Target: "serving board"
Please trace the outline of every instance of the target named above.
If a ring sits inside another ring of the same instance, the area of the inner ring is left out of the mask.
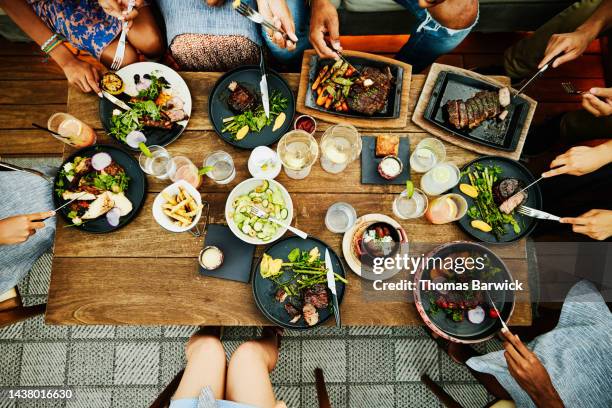
[[[318,119],[332,123],[340,123],[348,121],[355,126],[361,128],[375,128],[379,129],[392,128],[401,128],[406,126],[408,120],[409,104],[409,95],[412,73],[412,69],[411,65],[389,58],[367,53],[356,51],[342,51],[345,57],[358,57],[393,65],[403,67],[402,90],[400,100],[400,112],[398,118],[349,117],[337,115],[332,112],[325,112],[307,107],[305,103],[309,85],[310,59],[317,54],[314,50],[306,50],[303,57],[297,99],[297,111],[301,113],[308,114]]]
[[[516,90],[510,86],[510,79],[504,76],[492,77],[484,76],[468,70],[448,65],[434,63],[431,67],[413,113],[412,121],[424,130],[441,139],[466,149],[485,155],[495,155],[518,160],[522,152],[526,137],[537,106],[537,101],[521,93],[521,97],[528,102],[529,108],[524,123],[523,131],[521,133],[515,150],[511,151],[505,151],[483,145],[479,143],[473,142],[457,136],[450,132],[428,121],[424,116],[426,110],[438,77],[442,71],[448,71],[493,84],[498,87],[509,87],[514,94]]]

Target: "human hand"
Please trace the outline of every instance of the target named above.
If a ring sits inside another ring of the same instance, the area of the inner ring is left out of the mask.
[[[555,68],[566,62],[568,62],[577,58],[582,55],[590,43],[594,39],[586,31],[577,30],[573,32],[560,34],[553,34],[549,41],[542,60],[537,68],[541,68],[558,55],[561,55],[553,62],[552,67]]]
[[[564,174],[579,176],[590,173],[606,165],[611,160],[605,146],[596,146],[598,147],[578,146],[572,147],[566,152],[556,157],[550,164],[550,170],[542,174],[542,177],[546,178]]]
[[[521,341],[518,336],[514,335],[507,330],[503,328],[502,333],[506,340],[503,345],[505,350],[504,354],[510,374],[527,393],[538,407],[543,407],[558,408],[564,406],[553,384],[547,371],[535,353],[528,349]]]
[[[311,2],[310,41],[316,51],[321,58],[328,58],[339,59],[338,54],[333,50],[342,51],[339,39],[339,21],[337,11],[333,4],[328,0],[314,0]],[[325,39],[326,35],[329,36],[332,49],[328,46]]]
[[[575,218],[567,217],[561,219],[559,222],[564,223],[572,224],[572,229],[574,232],[586,235],[595,240],[604,240],[612,236],[612,210],[593,209],[580,216]]]
[[[61,66],[70,84],[76,86],[84,92],[87,93],[93,91],[100,96],[102,96],[99,84],[100,79],[99,74],[96,68],[88,63],[72,57],[68,62]]]
[[[597,117],[609,116],[612,115],[612,88],[591,88],[589,91],[582,94],[582,106],[588,111]]]
[[[5,245],[16,244],[24,242],[39,229],[46,227],[43,220],[54,215],[55,211],[50,211],[23,215],[17,215],[0,220],[0,245]]]
[[[275,44],[281,48],[285,48],[290,51],[295,50],[298,39],[295,33],[295,26],[293,17],[287,5],[287,0],[258,0],[258,11],[266,18],[272,21],[275,27],[287,33],[287,41],[280,32],[266,29],[267,35]]]
[[[128,6],[130,0],[99,0],[99,4],[106,13],[119,19],[122,21],[127,21],[130,27],[133,21],[138,15],[138,11],[137,9],[143,6],[143,0],[134,0],[134,7],[128,14],[127,10]]]

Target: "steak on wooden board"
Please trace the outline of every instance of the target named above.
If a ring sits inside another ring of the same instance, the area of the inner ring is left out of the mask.
[[[495,91],[482,91],[478,92],[472,97],[466,100],[450,100],[445,104],[445,108],[448,115],[448,120],[455,128],[459,129],[466,128],[473,129],[481,125],[485,120],[500,116],[505,107],[500,103],[501,96],[501,92],[508,89],[503,87],[499,92]]]
[[[370,116],[383,110],[389,95],[393,78],[389,66],[383,70],[373,67],[364,67],[361,72],[363,80],[355,82],[351,88],[347,99],[347,103],[350,109]],[[373,82],[370,86],[363,85],[367,78]]]

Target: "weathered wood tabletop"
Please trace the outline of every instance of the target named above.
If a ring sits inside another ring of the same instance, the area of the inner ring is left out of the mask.
[[[203,244],[203,238],[197,239],[189,234],[172,234],[162,229],[152,217],[151,206],[155,195],[168,184],[148,176],[148,194],[140,214],[127,226],[110,234],[98,235],[88,234],[73,228],[65,228],[66,223],[59,217],[46,318],[49,324],[228,325],[269,325],[254,303],[250,284],[199,276],[197,272],[197,256]],[[353,204],[359,216],[370,213],[382,213],[392,216],[391,205],[395,195],[402,190],[401,186],[364,185],[360,184],[360,162],[356,159],[340,176],[324,172],[318,163],[313,168],[311,175],[303,180],[288,179],[283,172],[277,179],[291,193],[294,206],[294,225],[325,241],[340,255],[342,236],[328,231],[324,224],[325,211],[333,203],[341,200]],[[222,149],[230,153],[236,163],[237,177],[227,186],[216,185],[206,180],[200,188],[204,199],[211,204],[211,223],[224,223],[224,205],[229,192],[239,182],[249,177],[246,164],[250,152],[237,149],[225,143],[215,134],[207,117],[208,94],[221,73],[181,73],[190,88],[193,99],[193,112],[187,129],[178,140],[167,147],[172,155],[185,155],[201,166],[204,156],[211,151]],[[349,283],[341,308],[344,325],[416,325],[422,323],[411,300],[411,293],[381,301],[369,297],[367,290],[371,283],[360,278],[346,267]],[[455,224],[433,225],[422,219],[401,222],[412,244],[421,243],[428,247],[454,240],[470,239]],[[113,142],[102,132],[98,114],[97,96],[85,95],[75,89],[69,89],[68,112],[99,129],[99,142]],[[504,259],[514,277],[528,285],[527,260],[525,240],[513,244],[494,247],[495,252]],[[512,325],[531,325],[531,313],[528,289],[518,299],[511,321]],[[406,128],[390,130],[363,130],[362,134],[373,135],[387,131],[409,138],[412,146],[428,135],[409,120]],[[459,166],[475,158],[476,154],[447,143],[447,159]],[[409,118],[424,82],[424,75],[415,75],[412,80]],[[296,94],[299,74],[284,74]],[[418,187],[421,175],[413,173],[411,177]],[[318,136],[329,124],[319,123]],[[257,249],[255,256],[260,257],[262,248]],[[64,152],[65,157],[72,151],[68,148]]]

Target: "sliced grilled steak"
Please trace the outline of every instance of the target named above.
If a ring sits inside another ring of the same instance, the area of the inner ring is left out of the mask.
[[[249,90],[240,84],[234,81],[230,83],[228,87],[231,93],[228,99],[228,105],[232,111],[238,113],[242,113],[254,109],[257,105],[257,99],[255,95]]]
[[[497,117],[503,109],[500,105],[498,92],[494,91],[481,91],[465,101],[457,100],[452,100],[447,102],[445,107],[449,116],[449,122],[455,127],[459,129],[466,128],[473,129],[479,126],[486,120],[492,118]]]
[[[447,103],[447,110],[449,118],[449,122],[454,126],[458,128],[460,127],[459,106],[459,101],[455,100],[452,100]]]
[[[384,71],[377,68],[371,67],[363,67],[361,77],[364,80],[356,82],[351,88],[347,99],[347,103],[350,109],[370,116],[383,110],[387,101],[389,95],[393,77],[388,66]],[[366,87],[364,83],[367,78],[374,83]]]
[[[463,128],[467,127],[468,123],[468,118],[467,109],[466,105],[464,101],[459,101],[460,124],[459,128]]]
[[[304,303],[311,304],[318,309],[325,308],[327,307],[329,302],[327,290],[326,286],[322,284],[317,284],[312,287],[307,289],[304,293]]]

